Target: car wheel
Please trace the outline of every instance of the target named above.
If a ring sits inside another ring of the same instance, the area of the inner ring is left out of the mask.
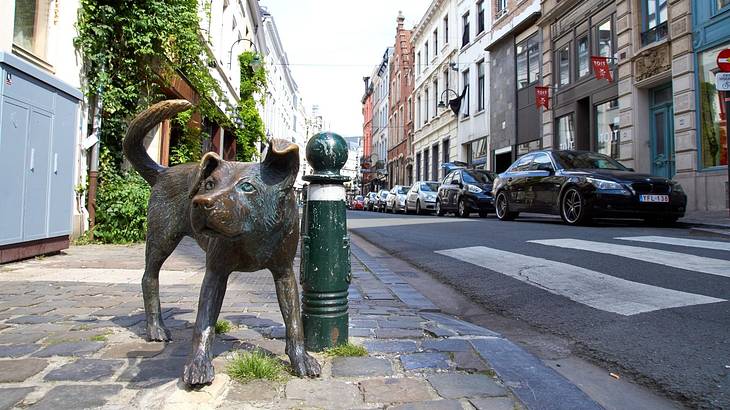
[[[504,192],[500,192],[497,196],[495,203],[495,207],[496,215],[500,220],[505,221],[509,221],[513,220],[517,217],[518,213],[510,211],[507,196]]]
[[[436,215],[441,217],[445,215],[445,213],[441,207],[440,200],[437,200],[436,203]]]
[[[561,216],[564,222],[570,225],[578,225],[585,224],[589,219],[588,212],[583,195],[579,192],[577,188],[569,188],[562,197],[561,204]]]
[[[479,217],[484,218],[486,218],[488,214],[488,212],[486,211],[479,211]]]
[[[394,201],[392,208],[391,207],[391,211],[393,214],[397,214],[397,211],[395,202]]]
[[[464,201],[460,198],[458,201],[457,206],[457,216],[463,218],[468,218],[470,214],[470,212],[467,207]]]
[[[420,204],[420,200],[417,200],[416,205],[416,214],[418,215],[422,215],[422,212]]]

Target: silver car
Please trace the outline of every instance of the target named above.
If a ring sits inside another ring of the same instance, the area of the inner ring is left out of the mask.
[[[422,214],[426,212],[434,212],[435,210],[436,201],[439,183],[434,181],[418,181],[412,185],[412,186],[408,192],[406,199],[405,209],[406,213],[410,213],[414,211],[418,214]]]
[[[399,185],[395,185],[391,190],[388,195],[386,199],[386,212],[390,211],[394,214],[400,211],[405,212],[405,205],[406,197],[409,191],[410,187],[406,186]]]
[[[385,190],[380,190],[377,195],[374,205],[374,210],[380,212],[386,212],[386,200],[389,193],[389,191]]]

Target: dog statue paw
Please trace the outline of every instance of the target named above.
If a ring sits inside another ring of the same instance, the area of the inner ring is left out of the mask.
[[[321,371],[321,367],[317,360],[306,352],[302,346],[289,351],[288,355],[290,359],[292,368],[296,375],[302,377],[316,377],[320,375]]]
[[[171,334],[169,330],[163,325],[159,323],[147,323],[147,340],[150,341],[166,342],[172,340]]]
[[[211,384],[214,378],[214,368],[210,360],[205,354],[196,354],[193,358],[189,359],[184,368],[182,379],[184,383],[190,386]]]

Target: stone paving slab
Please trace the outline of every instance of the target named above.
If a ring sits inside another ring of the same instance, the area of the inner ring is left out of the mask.
[[[87,409],[99,407],[105,405],[110,397],[117,393],[122,389],[122,385],[89,385],[85,386],[77,385],[61,385],[53,388],[37,403],[33,407],[33,409],[50,410],[64,410]]]
[[[493,378],[480,374],[442,373],[428,376],[427,379],[440,396],[447,398],[454,399],[485,396],[506,396],[507,392],[505,388],[497,383]]]
[[[285,389],[287,399],[304,402],[308,406],[330,409],[352,409],[362,404],[359,391],[356,385],[334,380],[323,380],[311,381],[303,379],[295,379],[288,382]]]
[[[51,345],[33,354],[34,357],[68,356],[76,356],[74,357],[88,356],[96,352],[105,346],[105,342],[89,341],[61,343]]]
[[[10,409],[14,407],[25,398],[28,394],[35,389],[31,387],[20,387],[18,388],[0,388],[0,410]]]
[[[431,391],[428,384],[425,380],[413,378],[386,378],[384,379],[371,379],[362,381],[359,385],[366,402],[375,403],[400,403],[428,401],[436,397]]]
[[[0,360],[0,383],[6,383],[21,382],[38,373],[45,369],[48,365],[48,361],[42,359],[29,358],[25,359]]]
[[[415,353],[403,355],[400,358],[404,369],[409,370],[442,369],[449,369],[449,357],[447,354],[438,352],[423,352],[421,353]]]
[[[117,360],[87,359],[78,359],[77,361],[70,363],[64,365],[51,371],[44,376],[44,380],[49,381],[108,381],[114,374],[117,370],[125,365],[125,361]]]
[[[337,357],[332,362],[332,373],[333,377],[377,376],[390,376],[394,374],[393,367],[389,360],[381,358],[369,357]]]

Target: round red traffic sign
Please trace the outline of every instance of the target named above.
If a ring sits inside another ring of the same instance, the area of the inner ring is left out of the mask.
[[[721,72],[730,72],[730,49],[725,49],[719,52],[717,59],[717,65]]]

